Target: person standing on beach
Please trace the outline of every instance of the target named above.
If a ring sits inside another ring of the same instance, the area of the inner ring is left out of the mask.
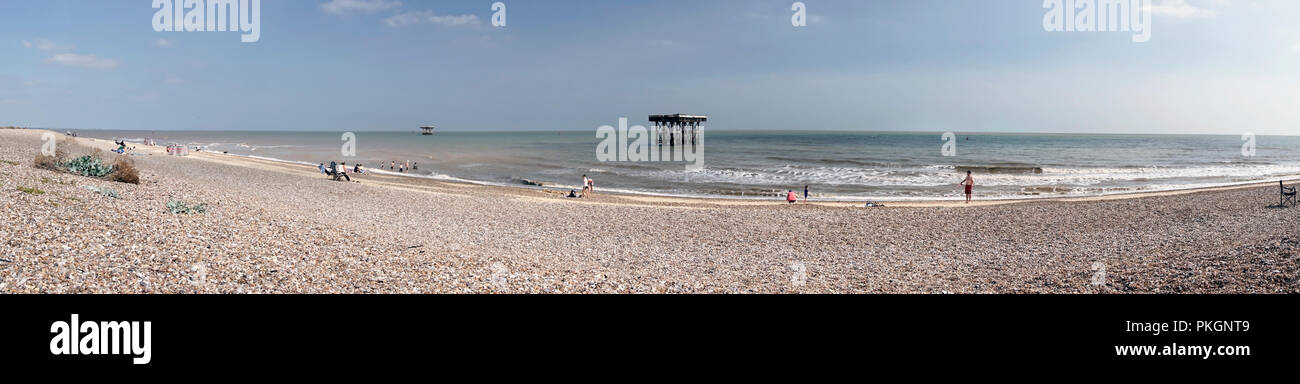
[[[806,185],[805,184],[803,196],[805,201],[808,200],[809,196],[809,187]]]
[[[969,204],[971,200],[972,196],[972,190],[974,182],[971,171],[967,171],[966,178],[959,184],[964,186],[966,201],[967,204]]]

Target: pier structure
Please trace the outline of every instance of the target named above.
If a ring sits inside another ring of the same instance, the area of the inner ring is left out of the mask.
[[[429,126],[421,126],[420,128],[422,135],[432,135],[435,128],[435,127],[431,125]]]
[[[708,118],[706,115],[692,115],[680,114],[656,115],[650,115],[648,119],[653,125],[653,131],[660,146],[666,141],[671,147],[679,143],[685,145],[689,137],[690,144],[694,145],[702,129],[702,123],[706,122]]]

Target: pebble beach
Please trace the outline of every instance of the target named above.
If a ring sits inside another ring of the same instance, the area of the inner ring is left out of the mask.
[[[574,200],[539,189],[498,187],[380,175],[355,175],[352,182],[334,182],[311,167],[214,153],[168,156],[161,147],[138,147],[131,156],[140,172],[140,184],[126,184],[35,168],[44,130],[0,130],[0,292],[11,293],[1300,293],[1300,208],[1277,208],[1277,184],[1102,198],[983,202],[967,206],[950,201],[894,204],[866,209],[859,203],[798,203],[672,198],[609,194]],[[111,142],[79,138],[74,153],[101,148],[106,159],[124,155],[108,153]],[[174,214],[166,206],[174,200],[206,205],[206,213]]]

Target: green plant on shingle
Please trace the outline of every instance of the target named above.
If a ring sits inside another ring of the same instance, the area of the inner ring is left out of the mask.
[[[97,193],[106,196],[114,198],[121,198],[118,192],[110,188],[102,188],[95,186],[86,186],[86,189]]]
[[[45,191],[38,189],[19,186],[17,190],[21,191],[21,192],[33,195],[41,195],[45,194]]]
[[[103,177],[113,171],[113,166],[104,164],[102,160],[98,157],[87,155],[73,159],[60,165],[68,172],[84,176],[97,177]]]
[[[206,204],[201,203],[196,205],[191,206],[180,200],[171,200],[167,203],[167,207],[170,212],[174,214],[206,214]]]

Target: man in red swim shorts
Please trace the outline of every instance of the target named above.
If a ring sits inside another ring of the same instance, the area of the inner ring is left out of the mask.
[[[965,189],[966,202],[967,204],[971,201],[972,195],[972,189],[974,182],[972,176],[971,171],[967,171],[966,178],[959,184],[964,185]]]

